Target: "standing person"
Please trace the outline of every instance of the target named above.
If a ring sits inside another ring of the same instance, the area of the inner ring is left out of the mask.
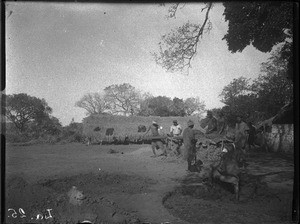
[[[237,116],[237,122],[235,128],[235,141],[236,145],[239,149],[243,149],[244,151],[247,141],[249,128],[247,124],[243,121],[241,116]]]
[[[222,111],[219,113],[219,118],[217,122],[218,122],[218,134],[221,135],[226,135],[226,129],[227,127],[224,115]]]
[[[154,137],[151,142],[151,144],[152,150],[154,155],[151,157],[157,157],[155,149],[160,149],[164,152],[160,155],[168,156],[167,155],[166,149],[161,139],[157,138],[156,140],[155,137],[159,137],[159,126],[156,121],[153,121],[152,123],[147,130],[143,136],[143,137],[151,130],[152,137]]]
[[[178,156],[180,155],[179,146],[180,148],[179,140],[175,138],[175,139],[172,137],[177,137],[181,135],[182,131],[182,127],[178,124],[177,120],[175,120],[174,119],[173,124],[170,128],[170,132],[171,140],[169,140],[169,146],[172,151]],[[176,149],[171,149],[174,148]]]
[[[256,133],[256,129],[253,125],[252,122],[248,122],[249,131],[248,132],[248,141],[247,141],[249,148],[249,150],[251,150],[251,146],[255,147],[255,143],[254,142]]]
[[[185,150],[184,158],[187,160],[188,164],[188,171],[192,171],[191,170],[192,161],[195,159],[196,153],[196,141],[195,136],[196,134],[200,134],[203,133],[199,130],[197,130],[193,129],[194,125],[194,122],[190,120],[186,123],[188,127],[184,129],[183,134],[183,142]]]

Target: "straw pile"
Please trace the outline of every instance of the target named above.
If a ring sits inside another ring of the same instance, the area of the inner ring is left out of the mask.
[[[126,134],[127,136],[137,138],[145,133],[138,133],[138,125],[144,125],[148,128],[152,123],[152,121],[156,121],[162,127],[161,134],[165,134],[169,133],[170,126],[174,123],[172,121],[176,119],[183,129],[187,127],[187,121],[192,120],[195,124],[195,128],[200,127],[199,122],[199,118],[195,116],[183,117],[165,117],[151,116],[147,117],[139,116],[128,116],[130,117],[123,116],[101,115],[92,115],[83,119],[83,134],[87,136],[93,137],[94,139],[101,140],[107,139],[105,135],[106,129],[110,128],[114,128],[114,136],[120,138],[124,138]]]

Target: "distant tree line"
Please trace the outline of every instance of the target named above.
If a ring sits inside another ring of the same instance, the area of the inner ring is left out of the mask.
[[[164,117],[169,116],[188,116],[194,114],[200,114],[204,112],[205,108],[205,103],[198,98],[200,97],[191,97],[184,100],[176,97],[172,98],[165,96],[153,96],[149,93],[143,93],[128,83],[117,85],[112,85],[105,88],[103,92],[91,93],[85,94],[80,100],[75,103],[75,106],[85,109],[87,115],[102,114],[122,115],[127,116],[133,115],[144,116],[160,116]]]
[[[80,142],[82,139],[82,124],[73,121],[68,125],[64,127],[61,124],[58,118],[52,116],[52,108],[47,103],[45,99],[42,99],[23,93],[9,95],[1,94],[1,116],[6,118],[5,132],[6,142],[15,142],[50,143],[54,143],[59,141],[72,142]]]

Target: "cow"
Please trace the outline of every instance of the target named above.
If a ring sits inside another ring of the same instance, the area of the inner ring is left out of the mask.
[[[219,162],[210,165],[209,169],[206,169],[206,173],[210,179],[211,183],[214,185],[215,180],[232,184],[234,188],[235,196],[236,200],[239,200],[239,186],[240,178],[239,176],[241,172],[240,167],[244,165],[244,155],[242,151],[235,146],[234,142],[227,140],[222,140],[216,143],[209,143],[214,145],[221,150],[221,158]]]
[[[99,127],[97,127],[93,129],[95,130],[93,131],[97,132],[101,130],[101,128]]]
[[[260,148],[266,152],[269,152],[269,149],[267,141],[268,141],[267,136],[267,132],[270,132],[269,127],[267,127],[261,126],[261,127],[257,129],[256,134],[254,139],[254,143],[255,145],[260,147]]]
[[[106,131],[106,136],[112,136],[114,132],[114,128],[107,128]]]
[[[138,132],[146,132],[146,126],[144,125],[139,125],[138,128]]]

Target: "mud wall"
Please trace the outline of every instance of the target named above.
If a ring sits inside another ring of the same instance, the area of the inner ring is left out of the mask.
[[[271,132],[267,134],[267,144],[270,151],[275,152],[293,153],[294,151],[294,129],[293,124],[274,124],[273,123]]]
[[[189,119],[193,120],[195,124],[195,128],[200,127],[199,122],[199,117],[195,116],[181,117],[165,117],[151,116],[147,117],[137,116],[128,116],[130,117],[123,116],[101,115],[93,115],[83,119],[83,134],[92,137],[96,140],[102,140],[107,139],[106,134],[106,129],[110,128],[114,128],[114,136],[123,138],[126,134],[130,137],[138,137],[144,134],[144,132],[138,132],[138,125],[144,125],[148,128],[154,120],[162,127],[161,134],[165,134],[169,133],[170,126],[174,123],[172,121],[176,119],[183,129],[187,127],[187,122]]]

